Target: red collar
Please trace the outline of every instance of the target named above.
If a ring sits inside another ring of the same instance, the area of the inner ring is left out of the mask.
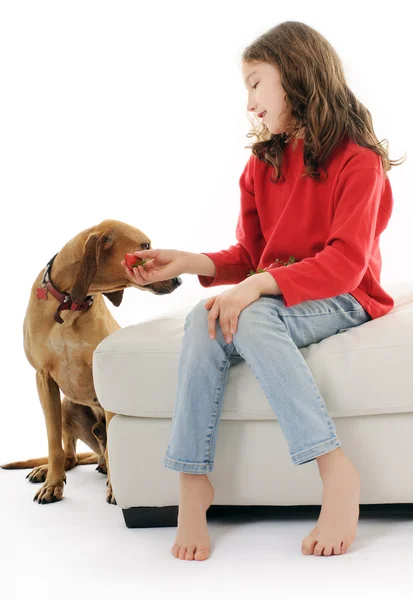
[[[58,253],[56,253],[52,259],[48,262],[41,282],[36,291],[36,298],[42,300],[47,300],[47,295],[48,291],[61,303],[54,314],[54,318],[59,324],[64,322],[59,313],[63,310],[81,311],[86,310],[87,311],[94,301],[94,297],[91,295],[86,297],[82,303],[76,303],[71,300],[70,295],[59,291],[52,283],[50,275],[50,270],[54,260]]]

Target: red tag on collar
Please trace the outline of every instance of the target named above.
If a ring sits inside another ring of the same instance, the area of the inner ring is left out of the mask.
[[[38,299],[42,299],[47,300],[47,292],[48,292],[47,288],[43,287],[38,287],[36,290],[36,296]]]

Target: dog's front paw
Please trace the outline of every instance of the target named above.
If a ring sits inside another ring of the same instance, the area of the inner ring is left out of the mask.
[[[106,495],[106,502],[110,503],[111,504],[117,505],[116,499],[115,499],[111,483],[109,477],[106,483],[107,488]]]
[[[38,490],[33,499],[33,501],[43,504],[53,503],[59,501],[63,499],[63,495],[64,483],[67,483],[66,476],[60,479],[55,479],[53,483],[49,483],[46,479],[46,483]]]
[[[48,470],[49,465],[45,464],[34,468],[26,477],[30,482],[34,483],[38,483],[46,481]]]

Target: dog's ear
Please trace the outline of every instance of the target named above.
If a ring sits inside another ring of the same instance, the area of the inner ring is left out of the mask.
[[[103,295],[107,297],[112,303],[114,306],[118,307],[121,303],[123,299],[123,297],[124,289],[113,292],[111,292],[107,293],[103,292]]]
[[[93,233],[89,235],[84,245],[83,252],[75,279],[70,294],[74,303],[81,303],[87,295],[88,289],[96,273],[98,264],[102,253],[112,246],[113,240],[109,233],[107,232],[104,234]],[[112,294],[118,294],[118,291]]]

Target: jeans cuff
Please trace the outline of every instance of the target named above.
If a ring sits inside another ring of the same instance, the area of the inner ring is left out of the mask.
[[[179,461],[170,458],[165,456],[163,460],[163,465],[168,468],[178,471],[187,473],[198,474],[204,474],[212,471],[214,467],[214,463],[195,463]]]
[[[312,448],[303,451],[297,452],[291,455],[292,461],[295,465],[303,464],[308,462],[339,447],[341,447],[341,443],[338,437],[334,435],[334,437],[327,441]]]

